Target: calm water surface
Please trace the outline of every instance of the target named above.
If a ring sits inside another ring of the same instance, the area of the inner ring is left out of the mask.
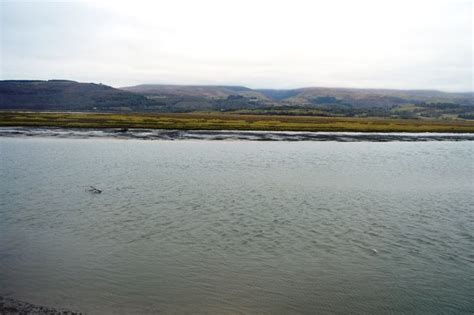
[[[162,141],[87,139],[10,138],[0,138],[0,294],[38,304],[72,309],[90,313],[284,313],[474,313],[474,142],[340,142]],[[90,184],[104,190],[102,194],[92,194],[86,191]]]

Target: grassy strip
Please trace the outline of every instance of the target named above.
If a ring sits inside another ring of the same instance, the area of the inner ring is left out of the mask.
[[[474,133],[474,121],[450,120],[423,120],[367,118],[350,118],[295,116],[251,115],[244,115],[213,113],[161,114],[121,114],[89,113],[62,113],[40,112],[0,112],[0,126],[19,126],[85,128],[137,128],[199,130],[252,130],[275,131],[343,131],[376,132],[459,132]]]

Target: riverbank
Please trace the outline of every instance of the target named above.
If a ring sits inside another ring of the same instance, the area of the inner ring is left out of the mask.
[[[474,133],[474,121],[464,120],[431,120],[367,118],[333,117],[298,116],[260,115],[244,115],[220,113],[196,113],[140,114],[136,113],[130,114],[101,113],[31,112],[0,112],[0,126],[29,127],[95,128],[136,128],[178,130],[234,130],[257,131],[298,131],[317,132],[321,131],[336,132],[429,132],[452,133]]]
[[[152,129],[132,128],[128,129],[116,128],[75,128],[53,127],[0,127],[0,137],[55,138],[82,139],[99,138],[108,139],[161,140],[231,140],[236,141],[240,140],[249,141],[321,141],[350,142],[389,142],[393,141],[404,142],[449,141],[474,141],[474,133],[439,133],[425,132],[421,133],[395,132],[312,132],[290,131],[250,131],[228,130],[186,130]]]

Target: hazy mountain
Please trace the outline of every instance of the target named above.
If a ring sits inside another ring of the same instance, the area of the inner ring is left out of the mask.
[[[450,93],[432,90],[401,90],[379,89],[331,88],[311,87],[291,90],[257,90],[270,98],[285,103],[295,105],[308,105],[338,103],[358,107],[389,107],[404,104],[414,104],[422,102],[451,103],[455,103],[461,105],[474,105],[474,93]]]
[[[205,85],[201,86],[195,85],[172,85],[146,84],[136,86],[120,88],[123,90],[141,94],[154,101],[165,111],[176,112],[185,111],[208,110],[227,110],[250,109],[261,108],[269,106],[270,99],[263,94],[257,91],[246,87],[238,86],[221,86]]]
[[[104,111],[111,110],[140,110],[154,105],[154,102],[142,95],[137,94],[117,89],[103,84],[87,83],[81,83],[73,81],[63,80],[35,81],[27,80],[9,80],[5,81],[0,81],[0,109],[50,110],[100,110]]]
[[[224,86],[202,85],[171,85],[149,84],[143,84],[145,85],[140,85],[128,87],[123,87],[120,89],[128,91],[153,96],[162,95],[183,96],[204,97],[210,99],[228,98],[231,95],[238,95],[251,98],[268,99],[264,94],[246,87],[240,86]]]
[[[291,90],[285,89],[260,89],[256,91],[258,91],[269,98],[273,100],[277,100],[278,101],[286,99],[298,95],[298,91],[300,91],[295,89]]]
[[[417,118],[429,117],[434,118],[454,118],[458,117],[472,119],[474,115],[474,93],[450,93],[438,91],[422,90],[359,89],[343,88],[334,88],[266,89],[255,90],[240,86],[212,86],[162,85],[146,84],[118,89],[103,84],[85,83],[63,80],[35,81],[10,81],[0,81],[0,109],[88,111],[182,112],[199,111],[239,111],[245,113],[291,115],[346,116],[367,116]]]
[[[357,89],[351,88],[329,88],[315,87],[295,89],[260,89],[254,90],[239,86],[192,86],[170,85],[150,85],[122,88],[125,90],[140,93],[160,104],[162,110],[172,112],[204,110],[223,111],[239,111],[243,113],[291,115],[346,116],[369,116],[403,118],[463,118],[472,119],[474,111],[474,93],[452,93],[430,90]]]
[[[157,85],[151,84],[121,88],[127,91],[143,94],[151,98],[164,100],[171,97],[175,98],[180,97],[204,100],[211,100],[224,99],[230,96],[240,96],[260,102],[262,106],[267,105],[281,105],[304,106],[338,104],[361,108],[388,107],[424,102],[443,103],[455,103],[461,105],[474,105],[474,93],[450,93],[433,90],[407,90],[373,89],[335,88],[314,87],[294,89],[259,89],[253,90],[247,87],[235,86]]]

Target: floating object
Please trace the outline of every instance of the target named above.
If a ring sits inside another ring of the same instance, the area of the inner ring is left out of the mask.
[[[378,250],[374,248],[371,249],[372,253],[373,254],[375,255],[378,254]]]
[[[120,128],[120,129],[113,131],[116,133],[125,133],[129,131],[129,129],[127,128]]]
[[[96,188],[92,186],[89,187],[91,188],[87,190],[92,193],[98,194],[102,193],[102,190]]]

